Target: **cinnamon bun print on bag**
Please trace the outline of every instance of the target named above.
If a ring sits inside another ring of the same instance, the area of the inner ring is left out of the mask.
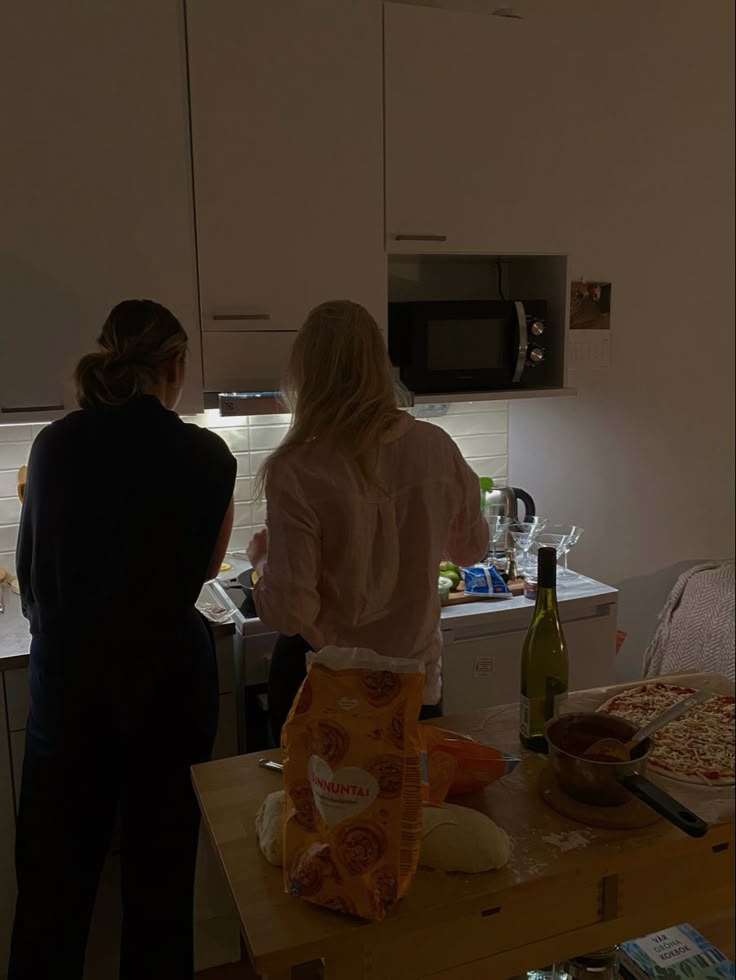
[[[284,886],[288,893],[332,910],[370,920],[379,920],[406,893],[418,865],[422,828],[422,784],[418,719],[425,680],[421,665],[415,660],[387,658],[368,650],[328,647],[308,657],[308,673],[283,729],[285,806],[284,815]],[[301,710],[306,701],[310,711]]]

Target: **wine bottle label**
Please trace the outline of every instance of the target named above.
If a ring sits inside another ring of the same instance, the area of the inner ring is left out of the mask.
[[[548,680],[546,696],[531,698],[524,695],[520,696],[520,733],[523,738],[530,738],[544,735],[545,724],[566,710],[567,692],[555,694],[554,687],[557,682],[552,677]]]

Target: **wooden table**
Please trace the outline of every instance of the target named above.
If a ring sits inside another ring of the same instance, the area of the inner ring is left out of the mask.
[[[503,870],[472,876],[419,870],[408,895],[382,923],[364,924],[285,895],[280,870],[269,865],[259,852],[254,826],[256,813],[267,794],[281,787],[279,775],[257,768],[258,755],[242,756],[193,767],[193,780],[205,823],[233,899],[248,952],[257,973],[272,980],[287,980],[297,964],[323,959],[326,980],[503,980],[526,970],[685,921],[715,916],[734,906],[734,790],[693,787],[663,779],[657,781],[711,824],[705,838],[691,839],[663,820],[641,830],[614,831],[585,827],[555,813],[540,798],[535,785],[545,759],[527,753],[513,773],[465,802],[489,814],[512,838],[512,859]],[[518,706],[509,705],[442,721],[445,726],[517,754]],[[592,710],[626,685],[574,693],[570,698],[570,710]],[[734,692],[730,681],[705,674],[686,674],[675,679],[698,688],[707,679],[725,694]]]

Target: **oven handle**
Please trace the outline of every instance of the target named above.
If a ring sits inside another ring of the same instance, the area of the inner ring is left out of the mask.
[[[528,345],[528,336],[526,315],[523,303],[515,300],[514,305],[517,319],[518,333],[518,351],[512,383],[518,384],[521,380],[526,361]]]

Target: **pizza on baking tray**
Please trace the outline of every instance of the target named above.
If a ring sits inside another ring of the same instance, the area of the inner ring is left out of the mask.
[[[733,696],[715,695],[653,734],[654,748],[649,760],[649,768],[676,780],[704,785],[719,786],[734,786],[735,732],[735,700]],[[695,692],[694,688],[654,682],[627,690],[612,697],[596,710],[626,718],[641,727],[676,703]]]

